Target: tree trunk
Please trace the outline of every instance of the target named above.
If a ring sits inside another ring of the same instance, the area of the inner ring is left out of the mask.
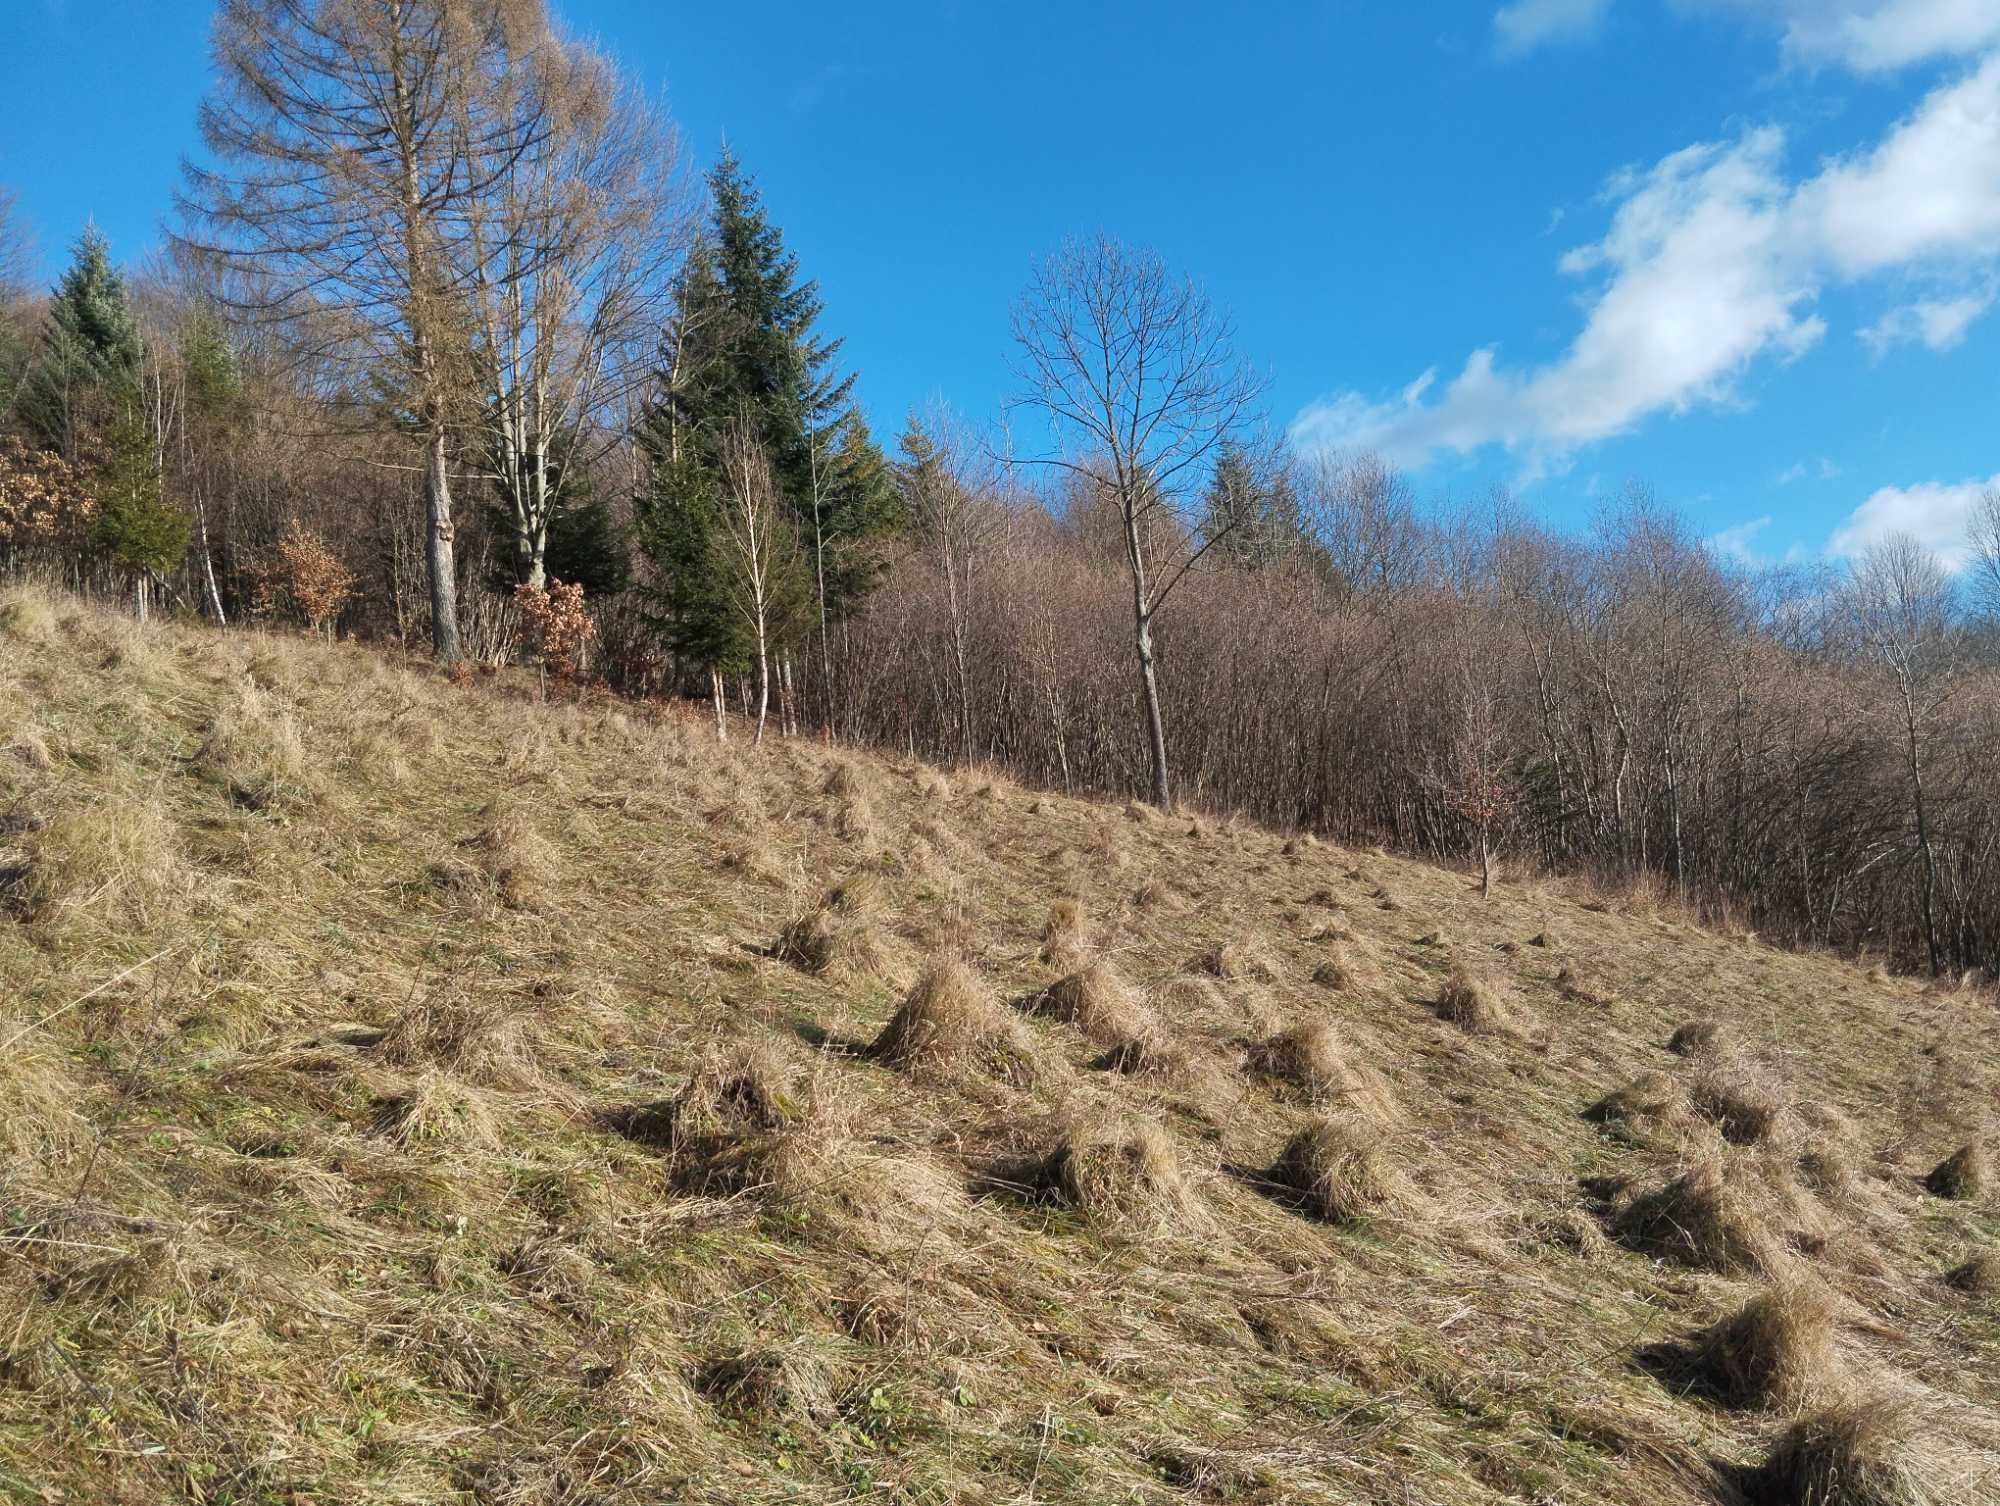
[[[434,424],[428,442],[425,477],[427,552],[435,657],[446,665],[457,662],[462,655],[456,609],[455,535],[446,453],[446,437],[442,426]]]
[[[719,669],[711,669],[711,687],[718,743],[727,741],[723,678]]]
[[[1147,720],[1152,779],[1152,801],[1159,809],[1169,812],[1172,808],[1163,720],[1158,693],[1149,616],[1141,610],[1136,615],[1135,638],[1142,692]]]
[[[1912,716],[1907,722],[1909,767],[1912,784],[1913,806],[1922,867],[1922,912],[1929,968],[1933,978],[1941,973],[1940,951],[1937,936],[1935,914],[1936,865],[1929,833],[1917,724]]]

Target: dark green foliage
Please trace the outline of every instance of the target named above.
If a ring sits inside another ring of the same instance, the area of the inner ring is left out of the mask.
[[[111,395],[126,392],[136,383],[142,354],[141,340],[124,281],[110,260],[108,241],[91,225],[76,242],[72,263],[53,291],[47,329],[21,399],[21,414],[32,433],[43,443],[74,459],[89,429],[104,422]]]
[[[1310,547],[1296,491],[1282,469],[1263,475],[1249,453],[1240,444],[1224,442],[1204,502],[1203,536],[1217,540],[1213,548],[1218,559],[1245,568],[1256,568],[1307,552]]]
[[[854,377],[835,368],[840,343],[815,330],[823,306],[815,283],[800,280],[798,264],[735,158],[727,154],[709,176],[714,211],[707,232],[690,256],[676,292],[677,313],[657,391],[639,438],[654,467],[650,482],[637,501],[636,539],[653,564],[664,620],[681,654],[715,668],[737,664],[734,627],[710,620],[728,605],[720,585],[700,577],[716,565],[721,486],[719,444],[732,425],[746,424],[770,465],[814,593],[835,618],[864,596],[880,572],[878,541],[898,526],[899,510],[885,461],[851,399]]]
[[[722,583],[710,570],[710,551],[721,527],[719,480],[691,446],[677,459],[656,461],[650,487],[637,508],[635,539],[654,567],[663,588],[655,593],[664,608],[654,616],[676,654],[707,668],[736,673],[747,667],[748,649],[731,630]]]
[[[575,502],[557,512],[550,520],[545,557],[546,572],[551,579],[582,585],[589,600],[600,601],[625,591],[630,581],[630,539],[607,503],[600,500]]]
[[[161,474],[152,434],[138,410],[129,405],[109,434],[109,457],[100,474],[94,534],[97,545],[129,571],[141,576],[163,575],[180,564],[187,549],[190,527],[187,516],[167,503],[162,494]]]

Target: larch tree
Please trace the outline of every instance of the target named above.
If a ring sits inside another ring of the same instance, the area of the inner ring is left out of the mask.
[[[185,242],[214,256],[227,271],[236,312],[325,333],[311,356],[347,367],[349,391],[389,386],[421,443],[426,556],[434,651],[447,663],[460,657],[452,479],[453,447],[477,396],[475,293],[498,251],[474,232],[493,215],[515,167],[550,136],[539,93],[520,88],[515,69],[553,44],[543,0],[222,0],[212,37],[216,87],[199,114],[202,139],[218,165],[184,164]]]
[[[1228,522],[1209,532],[1190,504],[1225,444],[1246,421],[1261,387],[1235,354],[1231,323],[1190,279],[1173,275],[1159,256],[1100,236],[1069,241],[1037,268],[1012,317],[1023,389],[1013,405],[1042,414],[1062,449],[1030,459],[1096,478],[1117,510],[1130,580],[1133,639],[1151,768],[1151,798],[1162,809],[1172,808],[1168,753],[1156,668],[1153,624],[1174,589],[1201,558],[1227,536]]]

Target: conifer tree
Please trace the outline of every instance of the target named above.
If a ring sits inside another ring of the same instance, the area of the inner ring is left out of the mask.
[[[48,324],[39,358],[23,399],[24,419],[40,441],[74,461],[92,426],[107,422],[111,397],[129,391],[136,383],[142,355],[140,336],[124,279],[111,262],[108,240],[91,224],[75,243],[72,262],[53,291]]]
[[[187,516],[167,502],[163,494],[161,469],[152,431],[135,403],[127,402],[108,434],[108,458],[98,475],[98,507],[94,523],[95,541],[131,578],[141,619],[146,616],[152,581],[177,567],[185,556],[191,532]]]
[[[747,430],[766,460],[788,524],[811,571],[814,608],[805,620],[822,631],[864,595],[880,571],[873,544],[896,525],[897,503],[884,458],[852,400],[854,376],[835,367],[840,343],[816,329],[823,305],[815,283],[800,278],[799,265],[737,160],[727,152],[709,176],[711,219],[679,278],[665,362],[639,438],[652,463],[651,481],[638,501],[638,540],[655,567],[671,636],[679,651],[711,669],[735,667],[732,630],[704,619],[726,611],[726,603],[702,574],[717,556],[710,535],[720,524],[723,436]]]

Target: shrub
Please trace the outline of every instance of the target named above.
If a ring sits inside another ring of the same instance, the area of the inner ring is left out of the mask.
[[[524,584],[516,588],[514,602],[522,617],[524,633],[559,682],[572,678],[578,669],[581,654],[596,637],[598,628],[586,609],[583,586],[579,583],[562,583],[551,579],[546,589]]]
[[[280,539],[271,558],[256,570],[253,601],[257,610],[266,614],[284,611],[295,612],[316,636],[323,634],[353,596],[358,579],[324,541],[294,520]]]

